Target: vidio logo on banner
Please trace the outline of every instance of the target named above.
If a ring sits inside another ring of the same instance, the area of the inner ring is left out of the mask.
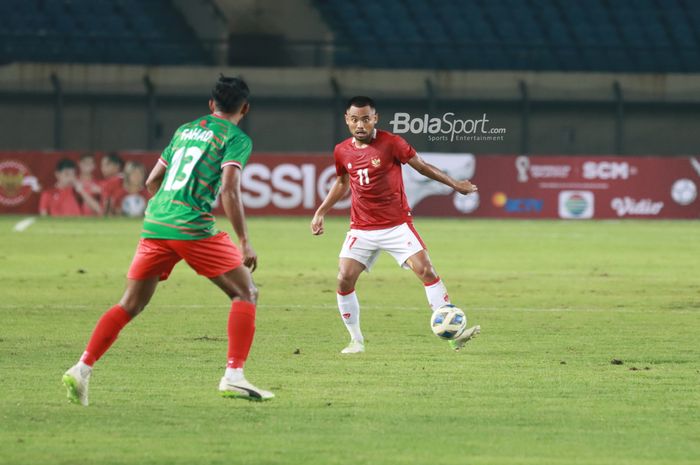
[[[455,192],[448,186],[423,176],[406,163],[403,167],[403,176],[407,199],[411,208],[415,208],[425,198],[433,196],[445,196],[452,193],[452,200],[454,208],[461,213],[468,214],[474,212],[479,206],[480,197],[478,192],[466,195]],[[472,179],[476,169],[476,160],[473,154],[461,154],[421,153],[420,155],[426,162],[439,168],[456,180]]]

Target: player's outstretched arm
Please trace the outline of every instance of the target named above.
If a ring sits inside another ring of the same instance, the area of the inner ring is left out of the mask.
[[[150,173],[145,183],[147,189],[151,195],[155,195],[159,189],[162,183],[166,171],[166,167],[162,163],[158,162],[154,167]]]
[[[220,190],[222,206],[239,240],[244,258],[244,264],[253,271],[257,268],[257,256],[249,241],[240,187],[241,169],[232,165],[223,167],[221,190]]]
[[[350,186],[349,181],[349,175],[346,173],[341,176],[338,176],[323,202],[316,211],[310,225],[312,234],[317,235],[323,234],[324,230],[324,218],[326,213],[340,200],[346,195]]]
[[[473,184],[468,180],[456,180],[451,177],[438,168],[425,162],[419,155],[414,155],[408,162],[408,164],[421,174],[429,178],[442,183],[452,188],[456,191],[462,194],[467,194],[475,192],[478,190],[477,186]]]

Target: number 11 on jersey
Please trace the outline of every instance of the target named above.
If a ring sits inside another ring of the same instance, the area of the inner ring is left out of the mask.
[[[359,184],[362,185],[368,185],[369,183],[368,168],[364,168],[366,169],[361,169],[357,170],[357,172],[359,180]]]

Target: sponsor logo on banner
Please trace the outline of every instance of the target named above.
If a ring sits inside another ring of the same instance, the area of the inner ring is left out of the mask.
[[[12,160],[8,160],[0,162],[0,204],[7,206],[16,206],[25,202],[33,192],[39,192],[41,188],[36,177],[31,175],[30,171],[23,163]]]
[[[532,164],[529,157],[525,156],[518,156],[515,161],[515,166],[518,172],[518,182],[524,183],[528,181],[531,176],[534,179],[564,179],[568,178],[572,167],[568,165],[536,164]]]
[[[594,213],[594,194],[590,191],[560,191],[558,201],[558,209],[559,217],[567,219],[589,219],[593,217]]]
[[[501,208],[505,211],[511,213],[539,213],[542,211],[544,202],[542,199],[530,198],[508,198],[506,194],[502,192],[496,192],[492,197],[492,202],[494,206]]]
[[[479,206],[480,200],[479,192],[475,192],[467,195],[463,195],[458,193],[454,193],[453,198],[453,204],[456,209],[457,210],[462,213],[467,214],[474,212]]]
[[[251,163],[243,170],[241,179],[242,193],[242,199],[245,207],[253,209],[260,209],[271,205],[284,210],[299,208],[313,209],[316,205],[316,197],[325,198],[336,178],[335,166],[330,166],[323,169],[317,179],[317,167],[312,164],[300,164],[282,163],[273,168],[257,163]],[[333,209],[345,209],[350,207],[350,199],[349,197],[338,202]]]
[[[675,181],[671,189],[671,194],[672,198],[677,204],[685,206],[689,205],[695,201],[697,197],[697,185],[690,179],[683,178]]]
[[[583,177],[586,179],[590,179],[613,180],[620,179],[625,180],[630,178],[630,176],[637,174],[637,169],[635,166],[631,166],[628,162],[611,162],[607,161],[599,162],[588,161],[583,164]]]
[[[415,207],[425,198],[437,195],[447,196],[453,192],[453,189],[443,184],[425,177],[407,164],[404,164],[402,172],[407,199],[411,207]],[[454,179],[460,180],[473,178],[476,168],[476,160],[473,154],[449,154],[449,155],[430,153],[421,153],[420,156],[427,162],[439,168]],[[472,197],[473,193],[465,197],[467,198]],[[470,202],[474,199],[469,199],[464,202]]]
[[[626,196],[621,198],[619,197],[613,198],[611,202],[611,206],[619,218],[628,215],[649,216],[656,216],[660,213],[664,206],[663,201],[655,202],[650,199],[645,199],[637,200],[630,197]]]

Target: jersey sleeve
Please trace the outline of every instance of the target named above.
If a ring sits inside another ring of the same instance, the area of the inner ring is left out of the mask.
[[[178,132],[176,131],[171,141],[161,154],[158,160],[158,162],[167,168],[171,162],[172,156],[172,150],[173,144],[177,136]]]
[[[221,169],[227,166],[237,166],[240,170],[244,168],[248,161],[252,151],[252,140],[246,135],[242,133],[234,135],[228,140],[224,149],[224,154],[221,165]]]
[[[338,146],[337,145],[334,149],[334,155],[336,174],[338,176],[342,176],[346,174],[347,172],[346,168],[341,158],[340,149],[339,151]]]
[[[393,144],[393,155],[400,163],[405,164],[412,158],[416,155],[416,151],[406,140],[399,136],[395,136]]]

